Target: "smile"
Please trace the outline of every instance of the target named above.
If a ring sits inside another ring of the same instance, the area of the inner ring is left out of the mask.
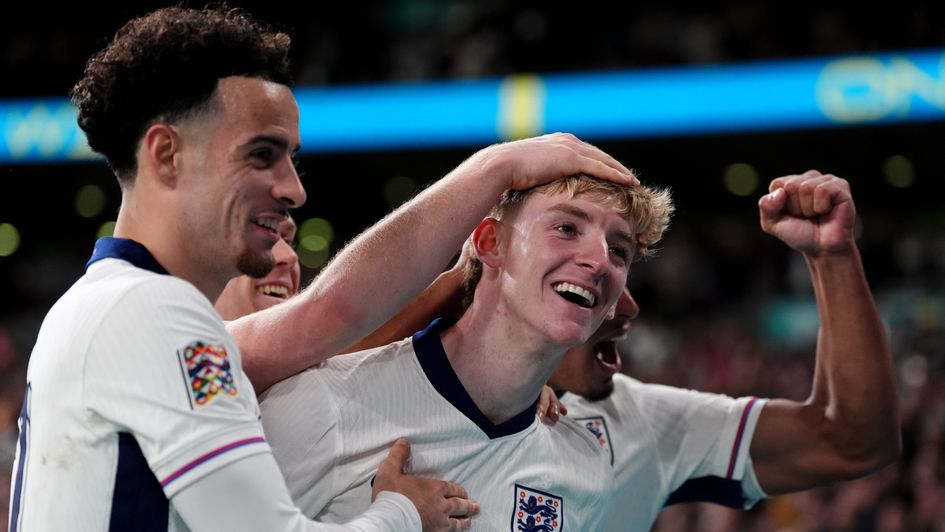
[[[272,218],[256,217],[251,220],[252,223],[256,225],[274,232],[278,230],[279,221],[278,219]]]
[[[584,308],[589,308],[593,307],[596,300],[596,296],[588,290],[573,284],[565,282],[560,282],[552,286],[552,289],[565,299]]]
[[[289,295],[289,289],[280,285],[267,284],[256,287],[257,292],[263,295],[283,299],[287,299]]]

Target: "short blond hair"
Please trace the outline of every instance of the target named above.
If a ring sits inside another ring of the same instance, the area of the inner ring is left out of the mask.
[[[646,186],[627,186],[581,174],[576,174],[525,190],[506,190],[489,215],[499,220],[504,220],[514,216],[527,199],[533,194],[562,195],[570,199],[582,194],[594,201],[612,205],[619,214],[632,224],[634,242],[633,261],[652,256],[655,252],[654,246],[661,238],[668,226],[674,207],[669,189]],[[482,264],[474,254],[470,254],[465,267],[463,286],[465,292],[464,307],[469,305],[482,274]]]

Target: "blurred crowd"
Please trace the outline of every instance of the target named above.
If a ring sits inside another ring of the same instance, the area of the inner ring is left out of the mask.
[[[718,4],[641,2],[602,6],[528,2],[391,0],[358,7],[319,3],[284,8],[275,3],[231,1],[293,34],[299,85],[476,78],[523,72],[550,72],[690,64],[941,46],[945,43],[945,2],[876,7],[861,3],[813,4],[731,1]],[[630,286],[643,310],[622,348],[627,372],[642,380],[728,394],[804,399],[810,390],[817,317],[803,261],[757,230],[755,221],[681,220],[673,226],[657,259],[634,266]],[[897,369],[904,448],[899,462],[867,478],[824,489],[766,500],[745,513],[708,505],[684,505],[667,510],[656,524],[657,531],[945,531],[945,236],[940,215],[904,234],[892,229],[896,224],[871,212],[859,238],[869,279],[885,322]],[[147,2],[132,7],[123,2],[102,2],[95,8],[73,4],[38,19],[28,16],[29,5],[13,6],[0,28],[0,61],[8,76],[0,96],[63,95],[79,75],[85,59],[127,18],[146,10]],[[0,319],[0,531],[5,530],[12,464],[28,354],[21,337],[34,334],[48,306],[46,299]],[[63,256],[53,269],[75,272],[84,258]]]
[[[230,6],[243,7],[292,35],[298,82],[303,85],[475,78],[526,72],[553,72],[695,64],[941,46],[945,41],[945,5],[940,2],[905,2],[873,5],[850,1],[773,3],[756,0],[727,0],[720,2],[585,2],[579,5],[521,0],[388,0],[359,3],[356,7],[345,3],[294,3],[275,1],[229,0]],[[52,9],[22,1],[10,5],[0,23],[0,63],[11,75],[0,89],[0,96],[64,95],[78,77],[86,59],[129,18],[168,3],[152,0],[131,3],[115,0],[93,3],[63,3]]]
[[[626,372],[641,380],[739,396],[780,397],[803,400],[810,391],[817,322],[816,309],[802,259],[762,233],[749,219],[738,225],[726,219],[711,219],[698,226],[673,226],[657,258],[634,266],[630,285],[642,309],[621,349]],[[681,505],[667,510],[656,524],[657,531],[945,531],[945,234],[933,232],[892,242],[865,236],[875,224],[867,223],[859,242],[892,347],[898,378],[904,449],[899,462],[865,479],[809,492],[772,498],[744,513],[710,505]],[[8,495],[10,470],[17,433],[16,424],[23,388],[26,353],[15,353],[7,331],[0,331],[0,502]]]

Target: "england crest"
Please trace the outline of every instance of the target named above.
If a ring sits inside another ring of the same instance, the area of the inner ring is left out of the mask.
[[[211,345],[196,341],[185,347],[178,352],[185,383],[188,389],[191,408],[203,406],[209,403],[219,395],[234,396],[239,395],[234,381],[228,354],[224,346],[220,345]]]
[[[592,416],[594,417],[576,418],[574,419],[583,424],[596,438],[601,447],[609,451],[610,455],[610,464],[613,465],[614,459],[613,454],[613,450],[608,430],[605,419],[601,416]]]
[[[515,496],[516,500],[511,522],[511,530],[515,532],[557,532],[563,530],[563,499],[552,494],[520,485],[515,483]]]

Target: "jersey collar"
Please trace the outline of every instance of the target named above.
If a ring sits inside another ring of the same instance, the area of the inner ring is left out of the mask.
[[[86,264],[86,269],[97,261],[108,258],[115,258],[124,260],[139,268],[145,269],[158,274],[170,274],[165,268],[161,266],[145,246],[133,240],[121,238],[104,237],[97,240],[91,257]]]
[[[491,439],[510,435],[523,431],[535,421],[538,399],[524,411],[498,425],[492,423],[473,401],[453,369],[447,357],[440,338],[440,332],[454,324],[457,320],[448,318],[438,318],[423,330],[413,335],[413,345],[419,362],[428,379],[433,385],[437,392],[474,423]]]

